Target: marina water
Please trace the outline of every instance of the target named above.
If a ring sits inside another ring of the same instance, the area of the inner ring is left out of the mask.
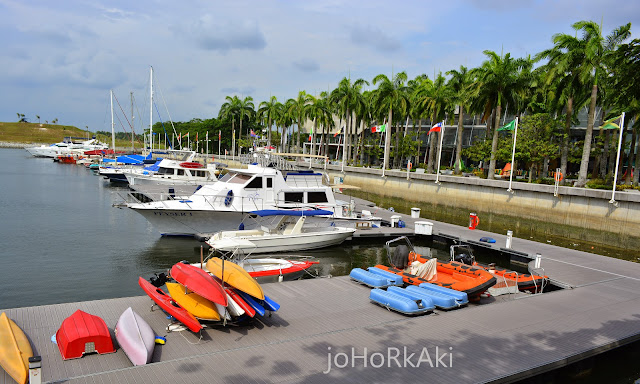
[[[0,309],[121,297],[144,295],[137,282],[139,275],[148,278],[155,273],[166,272],[173,264],[182,260],[198,262],[202,243],[192,238],[163,237],[139,214],[127,208],[114,208],[113,204],[122,201],[129,190],[126,186],[115,186],[81,165],[60,164],[46,158],[34,158],[24,150],[0,148],[0,244],[3,266],[0,270]],[[340,246],[298,254],[316,257],[321,264],[311,270],[314,275],[335,276],[348,274],[354,266],[363,267],[383,262],[386,258],[383,248],[385,239],[379,241],[354,244],[347,242]],[[443,251],[441,257],[448,257]]]

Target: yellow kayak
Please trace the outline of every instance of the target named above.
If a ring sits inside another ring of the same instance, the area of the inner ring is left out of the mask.
[[[224,261],[224,278],[222,278],[222,260],[219,258],[212,258],[207,261],[206,266],[207,270],[214,275],[235,288],[263,301],[264,299],[264,293],[261,287],[255,279],[248,274],[241,266],[229,261]]]
[[[0,316],[0,364],[11,377],[19,383],[24,384],[28,382],[28,359],[33,356],[32,348],[24,332],[3,312]]]
[[[167,282],[166,284],[170,297],[176,302],[195,317],[202,320],[217,321],[221,319],[214,303],[193,292],[189,291],[182,285],[178,283],[173,283]]]

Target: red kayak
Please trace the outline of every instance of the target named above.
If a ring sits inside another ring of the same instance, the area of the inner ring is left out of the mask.
[[[139,284],[148,296],[157,304],[168,313],[182,323],[189,329],[194,332],[198,332],[203,328],[195,317],[178,304],[172,300],[170,296],[168,295],[161,289],[154,286],[146,280],[139,276]]]
[[[205,271],[197,267],[188,264],[180,263],[176,263],[170,270],[171,277],[181,284],[197,294],[215,303],[226,307],[228,304],[226,295],[221,285],[217,282]]]
[[[233,289],[229,287],[225,287],[226,292],[231,298],[234,301],[244,310],[246,315],[250,317],[254,317],[256,313],[255,309],[251,306]]]

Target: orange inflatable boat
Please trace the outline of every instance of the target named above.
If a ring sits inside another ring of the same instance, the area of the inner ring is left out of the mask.
[[[463,264],[458,262],[452,261],[445,262],[441,261],[437,261],[437,274],[435,278],[431,280],[427,280],[411,274],[393,266],[389,267],[382,265],[376,265],[376,267],[402,276],[404,282],[408,284],[417,285],[427,282],[466,293],[470,301],[475,301],[479,300],[481,294],[496,283],[496,278],[490,273],[480,268]],[[417,261],[424,263],[429,260],[412,251],[408,255],[408,264]]]

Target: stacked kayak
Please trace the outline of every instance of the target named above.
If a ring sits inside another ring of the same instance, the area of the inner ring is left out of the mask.
[[[235,263],[215,258],[208,261],[206,270],[183,262],[173,265],[169,272],[170,279],[152,279],[154,285],[140,277],[140,284],[150,297],[163,309],[193,332],[199,332],[202,328],[201,321],[212,322],[243,321],[257,316],[263,316],[269,312],[273,312],[279,310],[279,305],[264,294],[262,288],[253,277]],[[158,287],[164,284],[167,286],[168,295]]]
[[[437,276],[432,280],[428,280],[421,278],[399,269],[382,265],[376,265],[376,268],[395,274],[402,277],[404,283],[411,285],[419,285],[425,283],[429,283],[454,290],[466,293],[470,301],[479,300],[481,294],[496,283],[496,278],[490,273],[483,269],[454,261],[444,262],[437,260]],[[429,260],[414,252],[410,252],[409,257],[409,263],[416,261],[423,263]]]

